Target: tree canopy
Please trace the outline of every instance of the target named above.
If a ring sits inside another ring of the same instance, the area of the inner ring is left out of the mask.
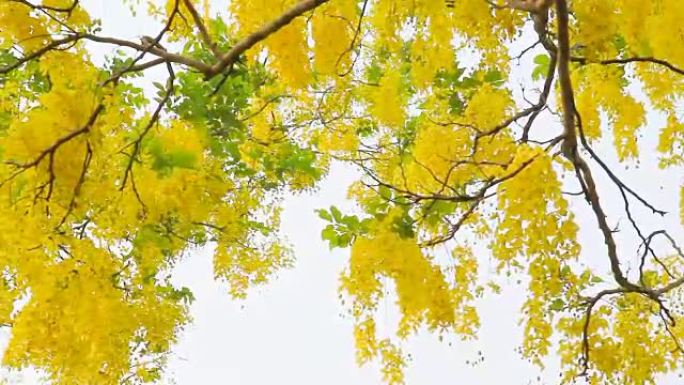
[[[331,246],[350,249],[347,267],[341,274],[340,290],[353,320],[358,363],[380,360],[386,383],[401,384],[406,363],[405,340],[422,328],[471,340],[478,337],[478,299],[512,286],[527,296],[519,315],[524,334],[519,354],[539,366],[557,353],[562,364],[561,382],[644,384],[684,368],[683,250],[680,242],[684,217],[684,118],[681,99],[684,94],[684,3],[678,0],[285,0],[279,1],[121,0],[131,8],[131,18],[144,13],[158,22],[158,34],[137,40],[102,34],[101,24],[80,0],[0,0],[0,322],[12,332],[2,363],[9,368],[41,367],[55,384],[131,384],[157,381],[180,330],[191,320],[192,288],[176,287],[169,280],[174,265],[198,245],[215,244],[214,273],[237,299],[295,261],[279,229],[280,204],[286,195],[315,190],[334,161],[360,170],[362,178],[348,189],[359,210],[347,214],[334,207],[317,211],[328,224],[320,234]],[[625,179],[647,156],[659,159],[653,174],[680,186],[681,202],[654,200]],[[388,336],[376,330],[377,308],[390,289],[402,319]],[[113,48],[101,62],[92,51],[99,46]],[[484,274],[486,263],[494,263],[493,273]],[[155,83],[152,70],[165,78]]]

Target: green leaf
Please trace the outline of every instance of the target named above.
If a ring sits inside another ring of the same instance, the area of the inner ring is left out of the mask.
[[[323,209],[317,209],[319,210],[315,210],[319,217],[320,218],[326,221],[331,222],[333,221],[333,219],[330,213],[327,211]]]
[[[545,54],[541,54],[534,57],[534,62],[536,65],[532,73],[532,80],[538,80],[542,78],[545,78],[549,70],[550,61],[550,57]]]
[[[458,92],[453,92],[449,97],[449,112],[452,114],[456,115],[460,115],[464,112],[465,108],[465,104]]]
[[[473,76],[471,76],[465,78],[459,82],[459,86],[464,89],[472,89],[477,87],[482,83],[478,79]]]
[[[343,217],[341,222],[346,225],[349,229],[353,231],[357,229],[358,229],[360,223],[359,218],[353,215],[349,215],[351,216],[345,216]]]
[[[382,69],[377,63],[372,63],[368,68],[366,73],[367,79],[369,83],[378,83],[382,77],[383,74]]]
[[[161,142],[155,139],[151,139],[148,145],[149,153],[153,156],[154,160],[152,167],[153,169],[163,176],[167,176],[172,172],[174,168],[181,168],[190,169],[194,168],[197,160],[197,156],[195,153],[185,150],[170,150],[163,148]]]
[[[328,225],[322,230],[321,235],[324,240],[328,241],[332,241],[336,239],[337,238],[337,234],[333,225]]]
[[[551,304],[549,308],[554,311],[562,311],[565,306],[565,304],[563,300],[559,299],[555,299]]]
[[[342,214],[338,208],[334,206],[331,206],[330,211],[334,220],[337,222],[341,222],[342,220]]]
[[[627,43],[624,37],[620,35],[616,35],[613,40],[613,43],[615,47],[619,52],[623,51],[626,47]]]
[[[0,112],[0,133],[3,133],[8,129],[11,122],[11,118],[12,118],[11,114],[9,112],[1,111]]]
[[[351,234],[346,233],[340,235],[337,240],[337,246],[340,247],[348,247],[351,243],[353,238]]]
[[[572,269],[567,265],[566,265],[562,267],[561,272],[561,276],[565,277],[566,276],[571,273],[572,273]]]
[[[496,70],[491,70],[486,73],[484,77],[484,81],[488,83],[491,83],[495,85],[498,85],[504,82],[505,79],[504,79],[503,75],[500,71]]]
[[[395,219],[392,224],[393,231],[397,233],[403,238],[411,238],[415,236],[414,228],[413,225],[413,221],[411,217],[407,211],[402,216]]]
[[[392,192],[390,188],[386,186],[382,185],[378,188],[378,192],[381,197],[386,200],[390,200],[392,197]]]
[[[327,225],[321,232],[321,237],[324,241],[328,241],[330,249],[334,249],[337,245],[337,232],[335,231],[335,227],[332,226],[334,225]]]

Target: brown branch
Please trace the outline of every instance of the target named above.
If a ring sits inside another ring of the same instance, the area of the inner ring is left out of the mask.
[[[69,16],[73,11],[79,4],[80,0],[74,0],[70,6],[66,7],[57,7],[45,5],[39,5],[33,4],[26,0],[9,0],[9,1],[23,4],[33,9],[52,11],[62,13],[67,13]]]
[[[153,45],[145,45],[118,38],[98,36],[91,34],[83,34],[82,39],[105,44],[111,44],[130,48],[142,52],[148,52],[163,59],[167,62],[181,64],[191,68],[193,68],[203,73],[209,72],[211,68],[210,66],[198,60],[163,50]]]
[[[636,289],[637,286],[628,281],[621,269],[617,252],[617,247],[613,236],[613,232],[607,222],[607,217],[601,205],[597,191],[596,185],[590,169],[584,160],[578,154],[574,159],[573,163],[586,187],[585,195],[597,220],[599,228],[602,233],[607,249],[611,270],[616,281],[621,287],[625,288]]]
[[[670,336],[674,343],[677,351],[681,352],[679,353],[684,353],[684,349],[681,344],[679,340],[679,339],[671,328],[670,324],[663,314],[663,312],[661,311],[658,313],[665,326],[665,328],[667,332]]]
[[[104,83],[105,86],[111,82],[118,82],[121,77],[122,76],[127,73],[136,71],[141,71],[167,61],[163,58],[158,59],[139,65],[136,64],[153,48],[161,48],[161,51],[167,52],[161,47],[160,42],[166,32],[170,30],[176,15],[179,14],[179,0],[175,0],[173,8],[163,28],[152,40],[149,44],[145,45],[144,49],[139,53],[137,57],[133,59],[129,66],[108,78]]]
[[[635,290],[640,288],[629,281],[621,270],[615,240],[611,229],[607,222],[606,215],[600,202],[595,182],[590,168],[577,151],[577,139],[575,122],[576,112],[573,89],[570,77],[569,62],[570,58],[569,25],[569,16],[566,0],[555,0],[558,29],[558,70],[561,93],[561,103],[563,111],[563,141],[561,147],[561,151],[573,164],[576,170],[579,181],[584,184],[585,195],[597,220],[599,228],[602,233],[607,249],[611,270],[616,281],[621,287]]]
[[[144,71],[145,70],[167,62],[165,58],[158,58],[139,64],[134,65],[117,73],[118,76],[128,73]]]
[[[637,293],[643,295],[657,303],[659,307],[659,315],[665,326],[666,330],[673,340],[679,350],[682,349],[679,340],[669,327],[675,325],[675,320],[670,311],[664,304],[662,296],[684,285],[684,276],[658,289],[652,289],[645,287],[641,287],[634,285],[630,287],[623,287],[601,291],[587,301],[586,317],[583,329],[582,342],[583,351],[581,360],[584,370],[580,375],[586,375],[589,368],[589,356],[590,352],[589,345],[589,327],[592,310],[601,298],[607,295],[630,293]],[[657,235],[663,235],[670,241],[674,249],[678,252],[680,256],[684,257],[682,250],[668,233],[664,230],[652,232],[647,239],[649,242]]]
[[[132,176],[132,171],[133,165],[139,154],[142,146],[142,142],[144,138],[159,119],[164,106],[170,99],[174,91],[175,74],[171,65],[167,62],[167,69],[170,77],[167,80],[167,87],[164,95],[157,105],[150,119],[137,139],[130,144],[128,144],[133,146],[133,150],[129,157],[129,159],[125,170],[123,179],[119,190],[123,191],[130,176]]]
[[[557,55],[555,51],[550,51],[550,59],[549,66],[543,89],[536,104],[532,108],[533,110],[528,120],[523,128],[523,133],[521,139],[522,142],[527,142],[529,139],[529,133],[536,118],[547,104],[548,97],[549,97],[553,82],[557,64]]]
[[[533,22],[534,31],[539,35],[539,41],[549,52],[556,51],[555,45],[548,36],[548,30],[549,8],[551,7],[553,0],[508,0],[504,6],[499,6],[490,0],[486,1],[496,9],[503,9],[508,8],[521,11],[528,12]]]
[[[170,15],[164,27],[154,40],[154,44],[149,44],[145,45],[122,39],[111,37],[100,36],[88,33],[76,33],[70,34],[61,39],[55,40],[18,61],[18,62],[0,69],[0,74],[7,73],[19,67],[26,62],[37,59],[52,49],[56,49],[62,45],[75,42],[81,40],[86,40],[98,43],[115,45],[130,48],[140,52],[140,55],[134,60],[129,68],[114,76],[105,83],[107,83],[119,77],[124,73],[129,72],[134,68],[138,70],[143,70],[163,62],[178,63],[205,73],[212,67],[198,60],[192,58],[169,52],[160,48],[156,45],[170,28],[173,20],[178,11],[178,0],[176,0],[174,9]],[[134,67],[137,62],[148,52],[160,58],[144,64],[138,67]]]
[[[267,100],[255,111],[246,116],[239,119],[239,121],[244,122],[253,118],[257,116],[262,112],[270,105],[284,98],[290,98],[291,96],[292,95],[284,94],[280,94],[272,97]]]
[[[579,376],[588,375],[590,354],[589,341],[589,329],[591,317],[593,309],[598,302],[602,298],[607,295],[611,295],[615,294],[624,293],[625,289],[612,289],[601,291],[589,300],[585,315],[585,321],[583,326],[582,343],[582,350],[583,352],[581,360],[583,367],[583,371]]]
[[[519,54],[514,57],[518,62],[519,65],[521,60],[523,56],[532,50],[538,45],[541,44],[541,40],[537,40],[536,42],[532,44],[522,50]]]
[[[213,41],[201,17],[196,9],[190,0],[183,0],[185,5],[188,9],[205,43],[210,50],[217,59],[221,56],[221,52],[218,49],[216,45]]]
[[[626,192],[628,193],[648,208],[655,214],[663,216],[668,212],[656,208],[622,181],[598,155],[589,144],[584,132],[581,116],[577,110],[575,110],[575,115],[577,119],[577,125],[580,136],[580,142],[585,150],[586,150],[594,161],[596,161],[612,181],[620,188],[622,192]]]
[[[0,68],[0,74],[6,74],[10,72],[28,62],[37,59],[41,57],[48,52],[59,47],[60,45],[71,43],[83,38],[83,34],[73,34],[61,39],[55,40],[43,47],[19,59],[16,63]]]
[[[16,63],[0,68],[0,74],[5,74],[32,60],[38,59],[51,50],[56,49],[65,44],[73,43],[80,40],[87,40],[98,43],[118,45],[118,46],[131,48],[140,52],[143,54],[148,52],[160,58],[136,67],[139,71],[164,62],[178,63],[197,70],[203,73],[208,73],[211,67],[203,62],[187,57],[160,49],[152,45],[145,45],[118,38],[99,36],[87,33],[77,33],[71,34],[61,39],[55,40],[43,47],[18,60]],[[130,68],[121,72],[130,72]]]
[[[15,178],[25,171],[33,167],[37,167],[47,156],[49,159],[49,169],[50,175],[49,180],[46,184],[48,188],[47,200],[51,197],[52,188],[55,178],[53,167],[54,163],[54,157],[57,150],[64,144],[81,135],[88,133],[94,124],[100,113],[104,110],[104,106],[100,104],[95,109],[84,126],[61,137],[50,146],[42,151],[34,160],[26,163],[18,163],[11,161],[7,161],[4,163],[12,165],[18,168],[17,170],[0,183],[0,186]]]
[[[654,234],[660,234],[667,238],[671,244],[673,248],[677,251],[678,255],[682,258],[684,258],[684,250],[681,248],[670,234],[664,230],[662,230],[654,232]]]
[[[562,152],[569,160],[574,161],[577,156],[577,141],[575,127],[575,109],[574,96],[569,67],[569,54],[570,50],[569,35],[569,18],[567,4],[566,0],[555,0],[556,5],[558,29],[558,70],[559,82],[561,90],[561,102],[563,113],[563,117],[564,137],[562,145]]]
[[[345,55],[353,50],[357,39],[358,39],[361,31],[362,24],[367,8],[369,0],[364,0],[359,18],[355,32],[349,46],[345,51],[341,53],[336,61],[336,67],[338,66],[344,56]],[[358,59],[359,55],[357,55],[352,62],[349,67],[345,72],[338,74],[338,76],[343,77],[347,76],[348,74],[352,72],[355,65]]]
[[[456,223],[451,226],[448,232],[444,236],[428,240],[428,241],[420,245],[422,247],[433,247],[446,242],[453,239],[465,222],[475,211],[483,199],[479,199],[472,202],[469,207],[467,211],[462,215]]]
[[[143,219],[146,215],[147,211],[147,207],[142,198],[137,187],[137,185],[135,181],[135,177],[133,172],[131,168],[130,175],[131,187],[134,194],[142,209],[142,213]]]
[[[645,271],[646,259],[649,253],[651,254],[655,262],[658,263],[665,272],[671,279],[675,279],[675,277],[669,269],[658,257],[653,249],[650,245],[655,234],[651,234],[648,238],[645,239],[639,247],[643,246],[644,248],[643,254],[641,255],[639,267],[639,281],[642,286],[646,286],[647,285],[644,279]]]
[[[192,222],[192,224],[199,226],[201,226],[216,230],[220,232],[225,232],[226,228],[225,227],[210,223],[206,222]]]
[[[258,43],[287,25],[295,18],[325,3],[330,0],[302,0],[277,18],[264,25],[258,30],[236,43],[229,51],[222,55],[219,61],[204,72],[207,79],[212,78],[236,62],[243,53]]]
[[[679,279],[672,282],[658,289],[651,291],[653,292],[655,296],[659,296],[663,294],[665,294],[677,288],[681,287],[684,283],[684,277],[680,277]]]
[[[52,13],[62,13],[66,14],[66,18],[68,19],[78,4],[80,0],[76,0],[68,7],[63,8],[43,5],[36,5],[29,2],[25,0],[10,0],[12,1],[23,4],[29,7],[35,11],[42,13],[49,18],[63,27],[68,31],[75,33],[77,32],[64,21],[57,17]]]
[[[91,148],[90,143],[86,143],[86,151],[83,162],[80,175],[78,180],[74,187],[73,194],[67,209],[60,222],[56,228],[59,229],[66,221],[68,217],[73,211],[76,206],[76,200],[80,194],[81,189],[85,181],[86,176],[91,162],[93,153]]]
[[[399,193],[403,194],[409,199],[415,202],[419,202],[424,200],[458,202],[471,202],[469,207],[456,223],[451,226],[446,235],[429,240],[421,245],[425,247],[431,247],[451,240],[457,233],[466,221],[475,211],[482,201],[492,196],[494,194],[487,194],[489,189],[515,177],[538,158],[534,156],[506,175],[499,178],[482,181],[484,184],[477,192],[472,195],[444,195],[440,193],[428,195],[420,194],[383,182],[366,169],[366,173],[381,186],[389,188]]]
[[[651,57],[634,57],[611,59],[597,61],[593,62],[586,58],[580,57],[572,57],[571,61],[584,65],[587,64],[594,63],[606,65],[617,64],[625,64],[637,62],[642,62],[656,64],[667,68],[672,71],[681,75],[684,75],[684,69],[678,67],[665,60]]]
[[[477,134],[476,140],[480,138],[494,135],[498,133],[502,130],[508,127],[513,123],[524,117],[528,116],[538,110],[542,108],[543,106],[534,105],[530,107],[518,112],[501,123],[494,127],[486,131],[482,131]]]

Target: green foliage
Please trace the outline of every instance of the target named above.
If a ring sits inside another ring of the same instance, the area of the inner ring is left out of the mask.
[[[329,210],[320,209],[316,211],[321,219],[329,223],[321,232],[322,239],[329,243],[330,249],[339,248],[344,248],[350,246],[354,241],[357,236],[366,234],[369,230],[368,226],[371,222],[370,218],[362,219],[354,215],[344,215],[336,206],[331,206]]]
[[[545,54],[540,54],[534,57],[534,61],[535,65],[532,74],[532,79],[537,80],[545,78],[549,70],[550,61],[550,57]]]

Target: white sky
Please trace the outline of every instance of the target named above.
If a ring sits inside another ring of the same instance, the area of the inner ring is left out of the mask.
[[[352,333],[352,319],[344,314],[344,308],[337,296],[338,277],[346,263],[347,251],[330,251],[320,238],[321,222],[313,210],[336,205],[343,209],[352,207],[345,199],[347,185],[357,177],[354,171],[335,165],[317,193],[290,198],[286,201],[283,222],[284,232],[292,243],[297,260],[294,268],[282,272],[269,284],[251,291],[246,301],[231,300],[224,286],[212,280],[210,249],[196,250],[178,266],[175,283],[192,288],[196,298],[191,311],[194,321],[181,336],[173,354],[164,383],[216,385],[271,385],[275,384],[312,385],[382,385],[379,368],[375,365],[360,368],[356,367]],[[517,322],[523,294],[509,283],[503,295],[480,301],[481,328],[479,341],[464,343],[452,337],[439,342],[436,336],[423,332],[409,340],[407,350],[413,357],[407,369],[407,385],[490,384],[522,385],[557,383],[558,365],[552,359],[540,380],[539,370],[521,359],[514,350],[520,342],[522,334]],[[667,219],[669,229],[677,229],[677,238],[684,240],[677,217],[677,192],[684,179],[673,173],[654,172],[656,163],[655,156],[646,156],[639,169],[624,171],[622,166],[615,167],[629,185],[673,213]],[[103,34],[135,39],[142,34],[155,35],[159,26],[142,19],[133,19],[118,1],[88,0],[84,4],[103,20]],[[574,202],[582,230],[583,258],[604,271],[608,264],[602,239],[597,236],[595,220],[584,203],[578,199]],[[597,167],[595,172],[612,224],[621,217],[617,241],[622,244],[625,237],[631,236],[618,194]],[[643,131],[646,148],[655,149],[656,137],[663,122],[662,117],[650,116],[651,122]],[[639,215],[652,231],[663,226],[658,217]],[[17,383],[34,384],[35,375],[26,373],[16,375]],[[611,165],[616,163],[613,148],[608,143],[601,146]],[[481,269],[492,271],[489,255],[481,254]],[[388,299],[386,306],[386,324],[393,320],[392,302]],[[478,350],[482,352],[485,361],[476,365],[465,364],[479,358]],[[108,52],[111,47],[96,49],[97,54]],[[530,67],[526,65],[523,78],[528,79]],[[675,384],[675,380],[662,380],[661,384]],[[634,203],[635,212],[646,213]],[[536,129],[546,129],[541,120]],[[528,63],[535,54],[528,54]],[[224,3],[216,0],[214,6]]]

